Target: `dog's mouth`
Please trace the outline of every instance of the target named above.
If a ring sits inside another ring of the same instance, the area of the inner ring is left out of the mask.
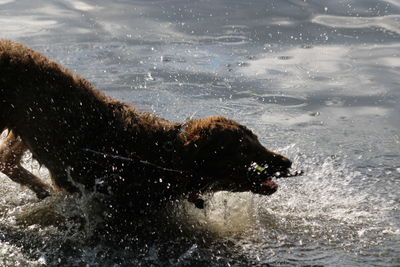
[[[270,195],[276,192],[278,188],[278,184],[274,181],[277,179],[287,177],[292,177],[301,175],[304,173],[301,171],[296,171],[289,168],[282,167],[274,168],[268,168],[268,166],[261,166],[256,163],[252,163],[248,170],[249,174],[249,178],[251,185],[250,191],[257,194],[264,195]]]
[[[241,192],[250,191],[257,194],[264,195],[270,195],[277,191],[278,187],[276,180],[281,178],[298,176],[304,173],[301,171],[296,171],[289,168],[282,168],[276,167],[273,169],[266,166],[262,166],[255,163],[252,163],[248,168],[246,173],[238,174],[237,177],[246,177],[245,179],[241,178],[240,179],[230,178],[225,179],[208,183],[207,188],[212,191],[219,191],[224,190],[234,192]]]
[[[270,195],[276,192],[278,188],[278,184],[273,180],[271,179],[267,179],[263,181],[258,183],[254,183],[251,188],[251,192],[262,195]]]
[[[264,167],[253,162],[248,169],[246,176],[246,181],[233,181],[236,179],[225,179],[208,183],[202,190],[191,192],[189,196],[189,201],[195,204],[196,207],[201,209],[204,208],[204,200],[200,197],[200,193],[204,191],[219,191],[242,192],[250,191],[250,192],[261,195],[271,195],[277,191],[278,187],[276,180],[281,178],[299,176],[303,174],[303,171],[298,171],[287,168],[277,168],[273,169],[266,166]]]
[[[250,191],[257,194],[264,195],[270,195],[276,192],[278,188],[278,184],[274,180],[272,180],[285,175],[285,172],[281,171],[277,171],[269,169],[268,166],[261,166],[256,163],[252,163],[248,169],[248,178],[251,185],[250,187]]]

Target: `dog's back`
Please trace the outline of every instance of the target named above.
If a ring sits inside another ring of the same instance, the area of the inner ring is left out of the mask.
[[[0,41],[0,132],[7,128],[20,137],[38,160],[56,174],[60,187],[72,188],[66,181],[65,169],[69,167],[73,168],[75,164],[82,160],[81,149],[93,143],[106,143],[107,129],[112,129],[116,122],[113,111],[108,105],[117,105],[118,101],[113,102],[97,89],[91,86],[88,82],[35,51],[23,45],[10,41]]]

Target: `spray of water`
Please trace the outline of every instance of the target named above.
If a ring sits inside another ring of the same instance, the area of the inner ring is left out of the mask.
[[[282,179],[278,180],[280,187],[277,193],[269,197],[260,196],[250,193],[238,193],[220,192],[206,196],[206,207],[202,210],[196,208],[190,203],[184,200],[171,203],[163,210],[142,218],[138,217],[131,223],[130,232],[116,236],[111,232],[98,232],[104,225],[104,207],[97,200],[99,195],[83,192],[79,195],[57,195],[38,202],[32,193],[9,181],[5,176],[1,175],[0,189],[4,197],[0,201],[0,225],[7,234],[1,239],[9,243],[0,251],[0,255],[12,254],[21,262],[28,262],[34,264],[63,262],[72,258],[75,263],[90,262],[99,262],[99,255],[103,255],[102,262],[109,262],[109,257],[123,257],[133,262],[159,263],[167,261],[176,264],[204,257],[203,244],[207,243],[218,252],[220,246],[227,247],[237,257],[253,263],[281,263],[294,264],[298,262],[314,264],[336,264],[350,255],[371,254],[388,235],[399,235],[399,229],[384,222],[390,209],[379,197],[369,195],[370,189],[363,175],[347,166],[345,156],[339,154],[324,158],[317,155],[305,155],[294,144],[281,149],[281,153],[288,155],[296,162],[294,168],[304,170],[304,176]],[[25,166],[30,168],[43,179],[49,179],[45,169],[38,166],[28,155],[25,159]],[[22,247],[32,249],[32,253],[19,252],[14,231],[25,237],[26,243],[22,242]],[[67,251],[72,249],[78,256],[68,255]]]

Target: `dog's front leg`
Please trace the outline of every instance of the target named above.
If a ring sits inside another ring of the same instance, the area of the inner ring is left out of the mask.
[[[27,148],[21,139],[16,136],[11,130],[2,144],[0,144],[0,171],[2,172],[15,182],[28,187],[30,189],[35,192],[38,198],[42,199],[50,195],[50,193],[52,190],[50,186],[43,182],[37,177],[23,167],[22,167],[20,162],[23,155],[28,149]]]

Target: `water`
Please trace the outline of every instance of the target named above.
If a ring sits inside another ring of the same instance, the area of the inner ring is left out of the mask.
[[[94,206],[91,197],[55,196],[40,202],[28,191],[0,175],[0,265],[65,265],[115,266],[152,265],[241,266],[249,264],[278,266],[309,265],[334,266],[400,266],[400,133],[400,90],[400,4],[397,0],[377,1],[362,0],[336,1],[287,0],[277,1],[205,1],[26,1],[0,0],[1,37],[23,42],[55,59],[86,78],[108,94],[170,119],[182,121],[191,116],[200,117],[218,114],[228,116],[254,129],[267,146],[288,155],[297,167],[306,171],[304,176],[280,181],[280,190],[271,197],[262,197],[246,193],[219,193],[208,197],[206,210],[198,210],[185,201],[174,203],[153,215],[137,219],[119,231],[101,230],[101,207]],[[48,173],[27,156],[25,165],[44,179],[48,179]]]

